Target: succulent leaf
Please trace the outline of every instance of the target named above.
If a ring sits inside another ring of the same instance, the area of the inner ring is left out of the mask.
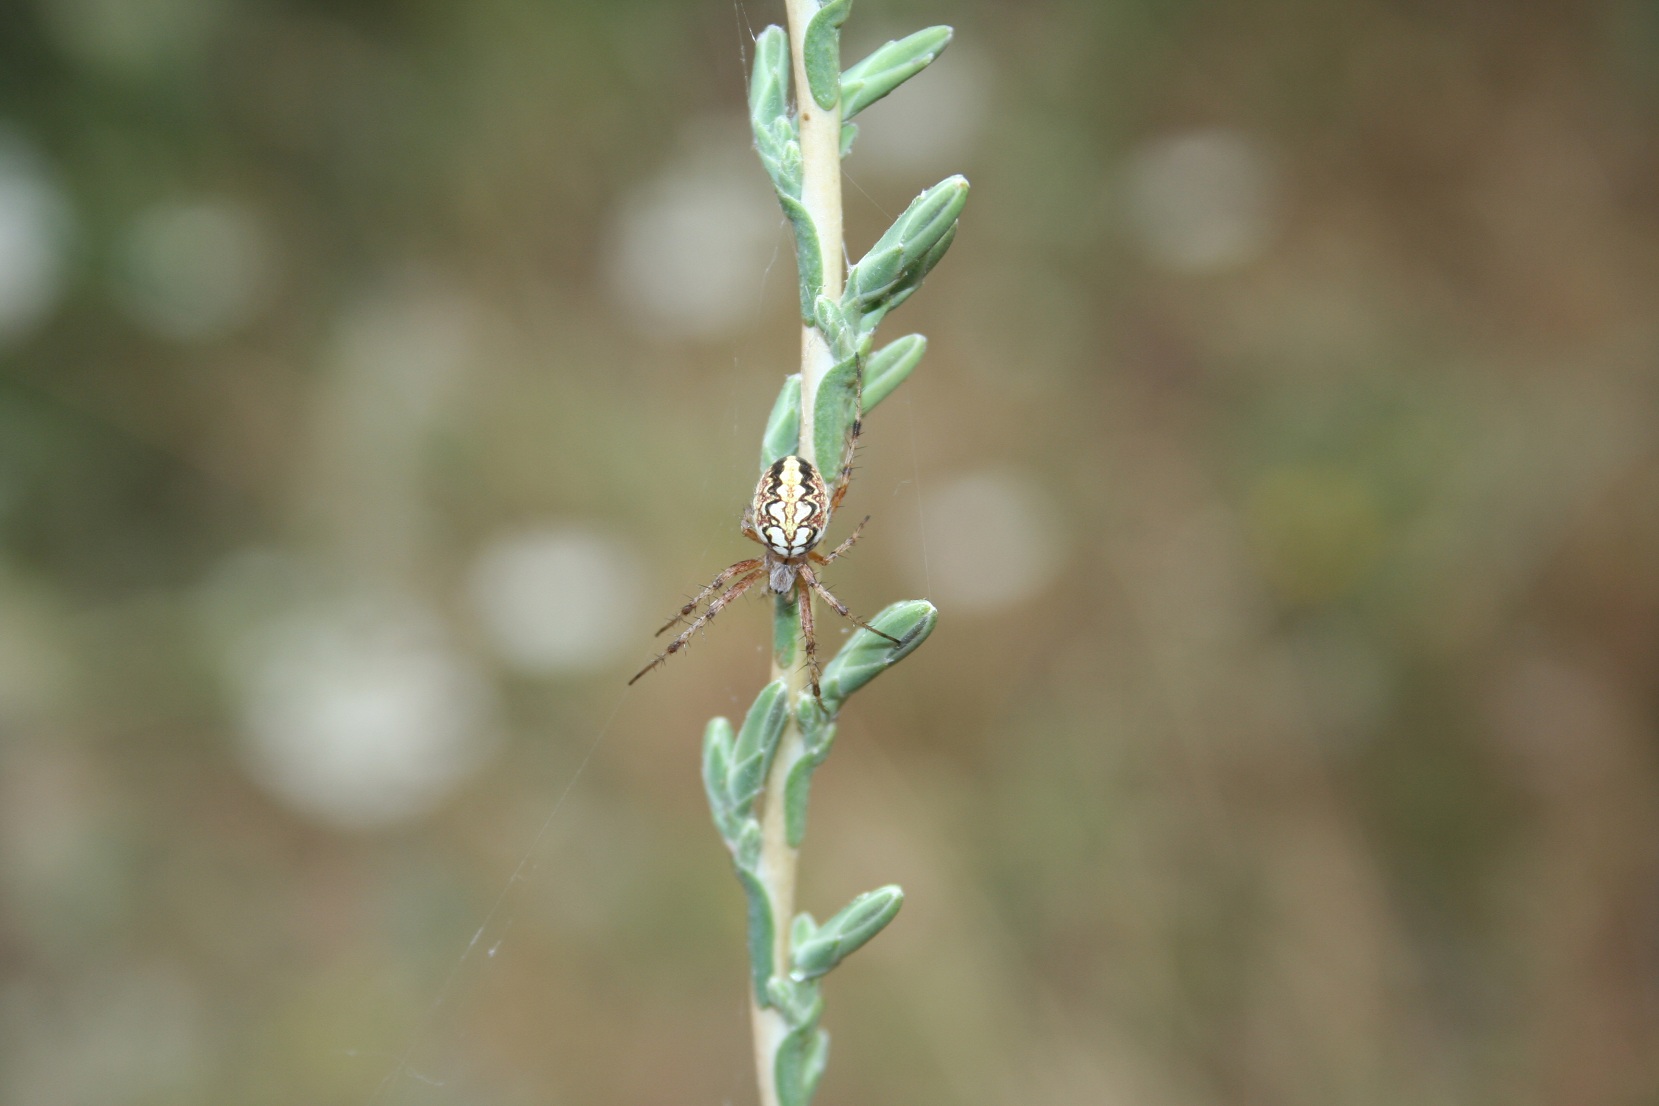
[[[803,64],[812,97],[819,107],[827,111],[835,108],[841,93],[840,54],[840,28],[849,16],[852,0],[829,0],[812,17],[805,31],[803,47]]]
[[[926,351],[927,339],[919,334],[910,334],[895,340],[873,354],[867,359],[863,392],[863,408],[866,413],[872,410],[904,381],[919,363]]]
[[[890,41],[847,69],[841,76],[842,118],[848,121],[869,105],[886,96],[904,82],[923,70],[942,53],[951,40],[953,32],[949,26],[935,26],[914,33],[898,41]]]

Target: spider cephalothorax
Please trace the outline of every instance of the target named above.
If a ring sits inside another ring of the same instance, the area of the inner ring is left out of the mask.
[[[815,552],[845,492],[849,465],[844,462],[833,494],[812,464],[800,456],[788,455],[775,462],[763,473],[741,523],[741,533],[763,546],[763,556],[737,562],[720,573],[658,631],[659,635],[688,618],[712,594],[708,607],[667,648],[628,682],[633,683],[681,649],[696,632],[730,603],[765,578],[772,592],[783,596],[795,588],[813,696],[821,699],[810,591],[818,593],[833,609],[856,624],[896,644],[897,640],[857,618],[821,583],[812,567],[830,564],[855,543],[865,523],[861,522],[843,543],[826,555]]]

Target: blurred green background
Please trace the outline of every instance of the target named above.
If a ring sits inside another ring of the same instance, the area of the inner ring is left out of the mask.
[[[957,41],[933,70],[868,112],[848,167],[849,247],[856,257],[923,186],[961,170],[975,187],[953,252],[883,332],[932,338],[918,374],[868,421],[848,511],[875,518],[831,583],[858,612],[925,596],[943,611],[934,639],[853,703],[815,795],[801,903],[824,917],[857,891],[896,881],[910,893],[899,921],[828,983],[832,1056],[820,1103],[1061,1104],[1659,1103],[1659,806],[1654,788],[1659,616],[1659,9],[1649,2],[861,1],[847,29],[846,59],[931,22],[953,23]],[[752,1103],[740,895],[700,795],[697,742],[709,715],[741,712],[766,677],[766,607],[745,600],[665,669],[625,691],[661,617],[749,545],[736,533],[766,412],[797,354],[789,241],[744,129],[745,66],[754,30],[782,18],[781,3],[381,0],[16,0],[0,5],[0,1100],[9,1105]]]

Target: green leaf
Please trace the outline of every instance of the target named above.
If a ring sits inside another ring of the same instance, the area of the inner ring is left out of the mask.
[[[845,71],[841,77],[841,91],[843,104],[843,120],[850,119],[871,104],[885,96],[936,59],[951,41],[952,29],[947,26],[935,26],[917,32],[897,41],[890,41]]]
[[[814,320],[814,305],[823,288],[823,276],[822,259],[814,221],[803,205],[796,198],[779,193],[779,201],[794,231],[800,289],[802,321],[811,324]]]
[[[740,871],[753,871],[759,863],[763,847],[763,832],[757,820],[750,818],[741,822],[733,853],[735,863]]]
[[[804,159],[798,140],[795,135],[792,122],[789,122],[789,137],[782,143],[775,179],[775,184],[780,193],[799,200],[804,178]],[[786,124],[779,124],[780,130]]]
[[[812,980],[797,980],[782,976],[773,976],[767,982],[767,998],[770,1004],[779,1011],[786,1022],[793,1028],[811,1027],[821,1017],[823,1006],[820,984]]]
[[[861,895],[808,936],[792,940],[792,977],[797,980],[814,979],[827,973],[853,952],[864,945],[891,922],[902,906],[904,894],[898,886],[890,885]]]
[[[821,379],[814,401],[814,459],[825,480],[832,483],[838,478],[847,441],[860,414],[859,373],[857,333],[835,301],[820,295],[815,302],[814,321],[838,361]]]
[[[806,830],[811,778],[817,764],[810,758],[803,758],[792,765],[786,778],[783,797],[785,816],[786,840],[790,847],[796,849],[801,848]]]
[[[784,781],[782,799],[784,806],[785,838],[791,848],[800,848],[805,837],[811,780],[814,772],[826,759],[836,734],[836,726],[832,717],[815,700],[804,696],[797,704],[796,717],[802,737],[803,755],[792,765]]]
[[[773,660],[779,670],[790,670],[796,662],[796,652],[800,635],[798,604],[792,592],[784,595],[774,595],[773,614]]]
[[[844,123],[842,127],[839,149],[839,157],[844,160],[850,153],[856,139],[859,127],[855,124]]]
[[[771,975],[773,960],[773,943],[776,937],[773,911],[766,889],[751,867],[740,866],[737,873],[747,899],[749,953],[752,981],[757,1001],[762,1007],[769,1004],[767,983]]]
[[[788,93],[790,78],[790,53],[787,33],[780,26],[772,25],[764,29],[755,39],[755,58],[750,77],[749,100],[751,122],[757,132],[770,128],[775,121],[788,118]]]
[[[739,831],[739,820],[731,808],[729,796],[729,780],[731,768],[733,733],[730,722],[724,716],[710,719],[705,731],[703,754],[703,778],[712,816],[718,830],[729,846],[734,844]]]
[[[856,351],[856,333],[848,321],[838,302],[821,294],[815,301],[813,322],[823,335],[833,355],[839,360],[853,356]]]
[[[767,421],[760,458],[760,470],[764,472],[783,457],[799,453],[800,419],[800,393],[801,379],[798,373],[786,378]]]
[[[796,126],[789,113],[788,94],[790,79],[790,60],[787,34],[780,27],[770,26],[757,37],[755,63],[750,77],[749,100],[751,125],[757,150],[763,165],[779,193],[798,198],[801,190],[802,167]]]
[[[807,753],[791,766],[785,780],[783,794],[786,840],[791,848],[800,848],[805,837],[812,774],[825,761],[837,730],[833,722],[829,722],[810,728],[803,724],[803,737]],[[799,712],[804,719],[809,711],[817,711],[816,704],[809,700],[802,702]]]
[[[800,196],[803,182],[803,162],[799,144],[794,138],[792,122],[784,121],[779,124],[778,129],[788,131],[785,136],[770,144],[757,141],[756,147],[764,169],[772,180],[778,196],[798,200]]]
[[[859,418],[858,361],[855,353],[831,368],[821,380],[816,394],[814,410],[814,447],[817,466],[825,481],[832,484],[838,479],[845,449],[855,419]]]
[[[798,703],[796,715],[803,739],[803,746],[808,753],[821,761],[833,740],[835,730],[834,719],[812,698],[804,698]]]
[[[813,1025],[790,1032],[780,1044],[774,1060],[774,1073],[780,1106],[809,1106],[827,1062],[828,1034]]]
[[[788,717],[787,684],[780,678],[763,688],[747,713],[733,745],[734,759],[739,762],[753,755],[763,755],[769,759],[774,752]]]
[[[824,110],[832,110],[839,100],[841,84],[839,31],[849,15],[852,0],[829,0],[812,16],[805,31],[803,45],[803,64],[813,100]]]
[[[861,301],[873,302],[882,291],[899,280],[903,276],[906,259],[902,245],[894,244],[882,249],[878,244],[849,271],[847,279],[847,295],[858,295]]]
[[[909,295],[947,250],[970,188],[966,179],[958,175],[946,179],[918,196],[873,247],[848,273],[842,305],[849,318],[883,314]],[[867,331],[872,324],[865,320],[858,325]]]
[[[786,117],[775,121],[767,127],[755,129],[757,153],[778,194],[798,200],[801,194],[804,173],[803,160],[794,121]]]
[[[773,977],[768,981],[767,1002],[779,1012],[790,1029],[778,1043],[773,1058],[773,1073],[780,1103],[784,1106],[807,1106],[821,1077],[827,1058],[828,1035],[817,1028],[823,1009],[821,990],[816,980],[797,981],[786,977]]]
[[[814,1095],[826,1068],[829,1045],[829,1034],[824,1030],[820,1029],[815,1032],[803,1061],[800,1079],[803,1092],[803,1103],[809,1103]]]
[[[787,686],[782,679],[767,685],[759,694],[750,709],[732,747],[727,789],[729,805],[737,816],[747,816],[751,811],[753,803],[761,790],[789,716]]]
[[[716,798],[724,799],[726,792],[725,785],[729,771],[734,734],[730,721],[723,716],[712,718],[705,728],[703,768],[704,779],[712,801]]]
[[[867,344],[871,339],[874,331],[887,314],[907,300],[920,286],[924,278],[944,255],[954,238],[957,228],[954,224],[932,250],[904,272],[890,287],[885,295],[874,306],[867,309],[859,318],[858,327],[861,344]]]
[[[862,628],[856,631],[823,672],[821,687],[826,706],[833,713],[847,697],[916,649],[932,631],[937,621],[936,607],[924,600],[909,600],[892,604],[870,621],[872,626],[898,639],[897,645]]]
[[[931,250],[936,242],[957,220],[966,201],[969,185],[961,175],[953,175],[918,195],[871,250],[875,255],[894,247],[904,250],[907,263]]]
[[[872,410],[904,381],[919,363],[926,351],[927,339],[919,334],[912,334],[897,339],[870,356],[866,364],[863,394],[863,408],[866,413]]]

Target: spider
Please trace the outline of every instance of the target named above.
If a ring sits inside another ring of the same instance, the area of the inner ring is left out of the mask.
[[[721,572],[656,633],[660,635],[689,617],[712,594],[707,609],[629,682],[630,686],[687,644],[693,635],[727,606],[763,579],[772,591],[781,596],[796,591],[812,695],[822,705],[810,591],[817,591],[839,615],[897,645],[900,641],[859,619],[824,586],[813,567],[828,565],[847,551],[857,540],[868,518],[860,522],[849,537],[827,555],[815,550],[845,494],[859,425],[855,420],[833,494],[812,464],[798,455],[788,455],[775,462],[761,476],[751,503],[745,510],[740,528],[743,535],[763,546],[761,557],[738,561]]]

